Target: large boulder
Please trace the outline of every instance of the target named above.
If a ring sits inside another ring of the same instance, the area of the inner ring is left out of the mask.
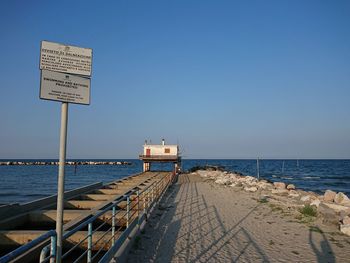
[[[350,204],[350,200],[344,193],[340,192],[336,194],[334,198],[334,202],[337,204]]]
[[[317,209],[318,213],[322,215],[322,220],[323,224],[328,225],[338,226],[339,224],[339,218],[340,220],[338,213],[333,209],[332,209],[323,203],[320,203]]]
[[[294,184],[288,184],[286,188],[289,190],[295,190],[296,188]]]
[[[326,190],[325,195],[324,193],[323,200],[326,202],[333,202],[336,195],[336,192],[330,190]]]
[[[350,225],[350,217],[349,216],[345,216],[342,220],[343,224],[346,225]]]
[[[336,212],[339,213],[343,213],[345,215],[350,215],[350,208],[342,205],[331,203],[322,203],[326,206],[332,209]]]
[[[286,184],[282,182],[275,182],[273,183],[275,188],[278,189],[286,189]]]
[[[350,236],[350,225],[340,225],[340,231],[345,234],[349,236]]]

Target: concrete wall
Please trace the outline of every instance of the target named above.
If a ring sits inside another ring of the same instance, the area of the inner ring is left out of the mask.
[[[178,155],[178,146],[176,145],[144,145],[143,154],[143,155],[147,155],[147,149],[150,149],[151,156],[154,155],[162,155],[167,156],[167,155],[171,156]],[[168,149],[168,151],[165,150]]]

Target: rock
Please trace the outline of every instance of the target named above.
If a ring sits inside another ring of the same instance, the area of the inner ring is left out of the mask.
[[[339,224],[339,216],[338,216],[336,211],[332,209],[325,205],[325,203],[320,203],[317,209],[318,213],[322,215],[322,223],[326,225],[338,226]]]
[[[235,174],[228,174],[228,175],[231,179],[232,181],[236,181],[238,178],[239,177]]]
[[[349,236],[350,236],[350,225],[340,225],[340,231],[345,234]]]
[[[323,198],[325,202],[333,202],[336,195],[336,192],[330,190],[326,190],[326,191]]]
[[[348,213],[347,213],[343,211],[342,211],[338,213],[341,220],[342,221],[347,215],[348,217]]]
[[[214,181],[216,182],[214,183],[225,185],[229,185],[231,182],[230,178],[220,177]]]
[[[293,190],[290,190],[288,194],[290,197],[295,198],[299,198],[300,196],[300,195],[297,191]]]
[[[343,224],[346,225],[350,225],[350,217],[349,216],[345,216],[342,220]]]
[[[244,190],[248,192],[255,192],[259,189],[258,188],[254,186],[252,187],[245,187]]]
[[[309,202],[311,198],[311,196],[309,195],[305,195],[307,196],[303,196],[299,199],[303,202]]]
[[[288,184],[286,188],[289,190],[295,190],[296,188],[294,184]]]
[[[209,173],[207,171],[201,170],[197,170],[195,173],[199,174],[200,176],[205,178],[208,177],[209,177]]]
[[[287,189],[272,189],[271,193],[273,194],[280,195],[288,195],[288,193],[289,193]]]
[[[263,182],[261,181],[257,183],[257,186],[260,188],[265,190],[266,189],[271,189],[273,188],[272,184],[271,184],[267,182]]]
[[[229,186],[236,187],[243,187],[243,184],[240,182],[236,182],[234,183],[233,183]]]
[[[256,186],[258,181],[257,180],[255,177],[249,176],[244,176],[246,177],[242,177],[242,178],[238,180],[240,181],[244,184],[248,186]]]
[[[275,188],[278,189],[285,189],[286,188],[286,184],[282,182],[275,182],[273,183]]]
[[[340,192],[336,194],[334,198],[334,202],[337,204],[346,204],[350,203],[350,200],[344,193]]]
[[[310,204],[311,205],[315,205],[313,206],[319,207],[320,203],[321,203],[319,199],[317,199],[313,200]]]
[[[322,203],[326,206],[332,209],[336,212],[340,213],[341,212],[345,212],[342,214],[346,215],[350,215],[350,208],[342,205],[330,203]]]

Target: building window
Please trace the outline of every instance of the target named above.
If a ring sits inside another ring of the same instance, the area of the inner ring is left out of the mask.
[[[170,153],[170,148],[165,148],[164,152],[166,153],[164,154]]]

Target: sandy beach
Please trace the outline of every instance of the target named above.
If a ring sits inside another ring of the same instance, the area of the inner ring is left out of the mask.
[[[137,238],[128,256],[128,262],[287,262],[350,262],[350,238],[342,234],[333,227],[322,224],[317,218],[310,220],[303,220],[293,211],[274,204],[269,201],[261,201],[261,192],[250,193],[237,188],[216,184],[212,181],[206,180],[195,174],[184,174],[179,176],[177,183],[171,186],[157,208],[152,214],[145,228]]]

